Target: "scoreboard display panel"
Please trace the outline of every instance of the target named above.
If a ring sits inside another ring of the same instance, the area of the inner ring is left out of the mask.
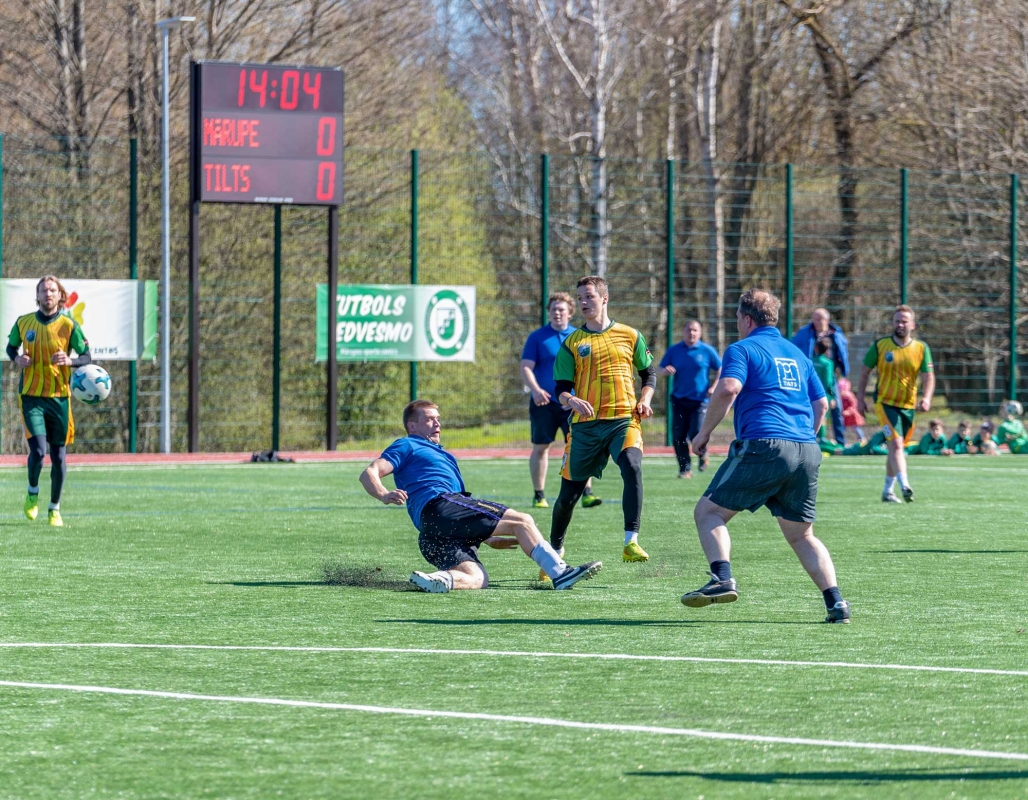
[[[343,198],[343,133],[344,77],[341,69],[239,63],[197,62],[192,65],[192,160],[194,200],[203,202],[258,203],[339,206]]]

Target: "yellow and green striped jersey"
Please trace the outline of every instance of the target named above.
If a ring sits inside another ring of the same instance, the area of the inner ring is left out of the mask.
[[[19,394],[23,395],[49,398],[70,396],[70,375],[72,368],[68,366],[57,366],[52,363],[52,358],[59,349],[71,356],[72,350],[80,356],[88,351],[88,344],[81,328],[75,320],[63,313],[48,322],[42,321],[38,313],[31,313],[18,318],[10,333],[9,343],[12,348],[23,347],[23,352],[32,359],[32,364],[22,370]]]
[[[613,322],[601,332],[590,331],[584,327],[578,329],[565,339],[558,352],[554,367],[554,381],[574,381],[574,394],[592,404],[595,414],[591,419],[613,419],[633,416],[636,403],[635,384],[635,371],[645,369],[651,365],[653,359],[640,332],[626,325]],[[572,423],[578,422],[579,418],[576,412],[572,417]]]
[[[875,396],[876,401],[881,403],[899,408],[910,409],[915,408],[917,396],[917,379],[919,373],[928,373],[933,371],[932,357],[928,345],[918,340],[912,340],[905,346],[897,345],[893,337],[889,336],[878,340],[871,346],[863,360],[864,365],[871,369],[877,369],[878,375]]]

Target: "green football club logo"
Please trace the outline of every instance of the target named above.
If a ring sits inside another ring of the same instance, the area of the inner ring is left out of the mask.
[[[433,295],[428,302],[425,319],[425,330],[429,345],[436,354],[445,357],[452,357],[461,351],[466,343],[471,329],[469,311],[463,299],[457,292],[450,290],[441,290]]]

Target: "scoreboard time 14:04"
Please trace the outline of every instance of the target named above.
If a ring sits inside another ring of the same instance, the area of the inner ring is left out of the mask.
[[[197,198],[202,201],[245,203],[284,203],[318,205],[338,205],[342,200],[344,74],[336,69],[200,62],[194,66],[194,185]]]

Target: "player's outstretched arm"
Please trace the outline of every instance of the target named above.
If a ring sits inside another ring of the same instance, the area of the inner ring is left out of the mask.
[[[927,372],[923,374],[922,387],[922,398],[918,406],[918,410],[922,412],[930,412],[936,384],[936,378],[934,372]]]
[[[378,458],[369,465],[360,475],[359,479],[366,492],[374,498],[385,504],[404,505],[407,499],[407,495],[405,491],[399,489],[391,491],[384,486],[381,479],[393,472],[393,465],[384,459]]]

